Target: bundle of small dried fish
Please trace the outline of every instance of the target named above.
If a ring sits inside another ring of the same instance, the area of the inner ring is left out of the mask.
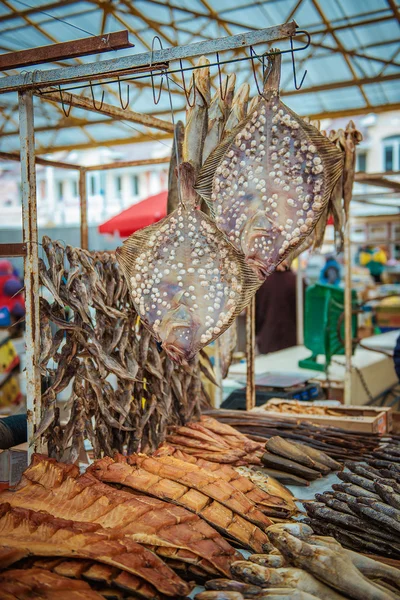
[[[290,441],[320,450],[330,457],[340,462],[351,459],[361,459],[380,446],[382,439],[378,434],[369,434],[345,430],[334,427],[326,427],[313,425],[304,421],[296,422],[265,413],[228,410],[206,410],[205,413],[222,423],[229,425],[237,431],[258,442],[263,443],[268,439],[277,435]]]
[[[302,402],[292,400],[287,402],[282,401],[276,404],[272,403],[267,403],[263,408],[266,413],[285,413],[319,415],[327,415],[344,416],[344,413],[340,411],[340,408],[335,408],[324,406],[312,405]]]
[[[281,60],[280,54],[268,57],[268,74],[263,93],[255,107],[229,136],[221,142],[204,163],[196,183],[196,189],[209,205],[218,227],[228,238],[262,280],[292,251],[309,235],[323,213],[335,184],[342,172],[343,157],[336,147],[315,128],[307,124],[279,100],[279,88]]]
[[[365,463],[357,463],[350,461],[345,463],[349,470],[338,474],[343,483],[333,484],[331,491],[316,495],[316,502],[306,502],[305,507],[309,518],[308,521],[316,532],[333,536],[346,546],[365,552],[396,558],[400,558],[400,468],[392,464],[390,470],[386,469],[378,470]]]
[[[274,551],[269,554],[252,555],[247,559],[232,564],[232,574],[235,579],[216,579],[205,583],[208,591],[194,597],[200,600],[215,599],[244,598],[262,600],[274,598],[284,598],[296,600],[312,600],[316,598],[327,600],[342,600],[346,597],[356,600],[386,600],[397,598],[400,587],[400,570],[374,560],[344,548],[333,538],[314,535],[312,529],[305,525],[292,523],[273,525],[267,529],[268,536],[274,547]]]
[[[196,194],[193,189],[194,179],[194,168],[188,163],[182,163],[178,168],[181,196],[180,206],[163,220],[132,235],[116,253],[127,280],[134,304],[142,320],[163,347],[168,356],[182,364],[188,364],[202,347],[214,340],[227,329],[253,296],[259,286],[259,282],[250,268],[244,263],[243,258],[226,240],[210,218],[196,208]]]
[[[258,510],[255,504],[230,484],[210,472],[195,465],[170,457],[150,457],[143,455],[133,455],[126,457],[119,455],[113,460],[107,457],[95,462],[89,469],[100,481],[124,486],[140,493],[147,493],[150,489],[152,496],[164,499],[184,507],[200,516],[207,522],[241,547],[259,552],[268,541],[262,529],[271,524],[271,520]]]
[[[53,242],[45,236],[42,241],[48,264],[40,261],[40,281],[54,297],[52,305],[41,297],[41,349],[40,364],[46,385],[42,398],[42,418],[35,434],[36,438],[43,437],[48,443],[49,455],[74,462],[82,449],[84,438],[91,442],[96,457],[118,451],[153,450],[164,440],[167,424],[181,424],[198,415],[200,404],[207,399],[200,377],[201,372],[212,379],[211,370],[207,357],[195,358],[191,365],[183,369],[157,348],[156,342],[139,319],[130,298],[125,279],[113,254],[90,252]],[[72,394],[67,406],[71,413],[67,425],[62,428],[56,402],[57,395],[70,384],[72,384]],[[109,381],[109,374],[116,376],[116,385],[112,386]],[[50,324],[58,329],[53,337]]]

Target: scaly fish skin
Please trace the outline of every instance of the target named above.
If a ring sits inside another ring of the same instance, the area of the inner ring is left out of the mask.
[[[223,333],[242,310],[259,285],[258,280],[243,259],[218,230],[213,221],[195,207],[196,197],[193,187],[195,176],[193,167],[187,162],[180,166],[180,176],[182,203],[173,213],[155,225],[133,234],[117,252],[118,259],[129,284],[134,305],[143,322],[162,345],[167,354],[178,363],[187,364],[201,348]]]

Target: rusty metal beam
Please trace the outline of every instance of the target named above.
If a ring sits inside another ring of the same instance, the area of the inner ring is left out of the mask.
[[[21,178],[23,241],[26,246],[26,254],[24,258],[24,278],[26,311],[25,318],[26,329],[25,333],[26,351],[26,398],[29,456],[33,452],[40,451],[40,440],[33,444],[33,437],[41,417],[41,380],[39,363],[40,351],[40,319],[38,295],[39,289],[38,242],[36,188],[35,153],[33,111],[33,101],[32,92],[19,92],[19,112],[21,155]]]
[[[36,155],[35,160],[36,163],[41,165],[59,168],[73,170],[79,170],[81,167],[78,165],[71,164],[58,161],[53,161],[41,158]],[[0,159],[6,160],[10,160],[20,162],[21,158],[18,153],[9,153],[0,151]]]
[[[0,243],[0,257],[26,257],[26,244],[22,243]]]
[[[64,93],[57,91],[45,91],[40,92],[34,92],[36,96],[49,101],[60,103],[102,114],[112,118],[141,124],[162,131],[173,132],[174,128],[172,123],[159,119],[150,115],[135,112],[128,109],[124,110],[119,107],[104,103],[100,106],[96,108],[94,102],[86,98],[68,93]]]
[[[322,84],[309,87],[303,87],[299,90],[290,90],[282,91],[282,96],[286,97],[301,94],[313,93],[351,87],[356,87],[360,85],[367,85],[375,83],[380,83],[388,81],[394,81],[400,79],[400,71],[397,73],[393,73],[386,75],[360,78],[356,80],[351,79],[342,81],[333,82],[326,84]],[[369,111],[369,107],[365,107],[365,110]]]
[[[127,31],[119,31],[104,35],[96,36],[43,46],[31,49],[17,51],[4,54],[0,54],[0,70],[6,71],[7,70],[66,59],[102,53],[134,47],[134,44],[130,43]]]
[[[121,161],[112,163],[97,165],[93,165],[86,167],[86,171],[100,171],[121,168],[134,167],[152,165],[162,164],[170,162],[170,156],[165,157],[153,158],[139,160],[125,161]]]
[[[152,141],[172,140],[173,133],[163,133],[151,135],[144,133],[125,138],[119,138],[99,141],[94,146],[92,143],[88,142],[77,144],[70,144],[55,146],[50,146],[48,147],[44,146],[35,148],[38,154],[50,154],[56,152],[63,151],[82,150],[89,149],[100,146],[103,147],[120,146],[128,144]],[[167,146],[172,148],[172,144],[170,145],[166,143]]]
[[[40,71],[34,71],[14,76],[0,78],[0,89],[1,93],[25,89],[35,89],[61,83],[69,83],[86,80],[99,80],[111,76],[117,76],[139,67],[148,67],[152,64],[169,62],[174,60],[194,58],[203,55],[242,48],[257,44],[273,42],[287,38],[294,34],[297,27],[296,22],[292,22],[250,32],[246,32],[233,36],[203,41],[181,46],[176,46],[162,50],[157,50],[113,59],[73,66],[62,69],[52,69]]]

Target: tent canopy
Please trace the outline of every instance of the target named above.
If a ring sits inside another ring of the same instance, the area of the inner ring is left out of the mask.
[[[99,226],[99,232],[103,234],[113,234],[118,233],[122,237],[127,237],[136,231],[142,228],[153,224],[166,216],[167,212],[167,203],[168,191],[163,191],[158,194],[151,196],[140,202],[128,208]]]

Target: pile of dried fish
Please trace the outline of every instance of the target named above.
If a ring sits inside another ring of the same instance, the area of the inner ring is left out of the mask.
[[[312,529],[305,524],[275,524],[267,529],[267,534],[275,549],[269,554],[257,554],[249,556],[248,560],[233,562],[231,569],[233,579],[217,579],[206,582],[206,591],[195,596],[196,600],[242,600],[246,599],[263,600],[281,599],[296,600],[342,600],[347,597],[356,600],[389,600],[399,597],[400,585],[400,570],[344,548],[333,538],[314,535]]]
[[[289,413],[297,414],[324,415],[345,416],[344,413],[340,411],[340,408],[335,408],[324,406],[320,406],[303,402],[295,401],[291,401],[285,402],[284,401],[277,403],[268,403],[261,408],[267,413],[280,413],[291,414]]]
[[[333,490],[320,494],[316,494],[316,502],[306,502],[305,507],[309,518],[307,520],[316,533],[333,536],[347,547],[366,552],[400,559],[400,463],[390,463],[390,467],[380,468],[375,468],[366,463],[351,462],[345,463],[349,470],[337,474],[343,482],[332,486]],[[400,444],[396,449],[400,456]]]
[[[311,481],[341,468],[341,464],[336,461],[320,450],[275,436],[270,438],[265,445],[251,440],[228,425],[220,423],[214,419],[203,415],[198,423],[189,422],[184,427],[172,427],[172,432],[167,437],[167,441],[176,451],[181,452],[198,460],[204,460],[219,464],[229,464],[237,467],[244,476],[251,478],[252,473],[273,477],[283,484],[306,485]]]
[[[322,451],[332,458],[340,462],[347,460],[353,460],[362,459],[380,446],[382,440],[378,434],[369,434],[343,430],[339,428],[318,426],[303,421],[297,423],[292,420],[286,420],[282,417],[270,416],[264,413],[227,410],[208,410],[204,413],[223,423],[229,425],[252,440],[265,444],[266,440],[274,436],[278,436]]]
[[[43,436],[47,442],[49,455],[73,462],[78,456],[85,437],[91,442],[96,457],[120,451],[153,450],[163,441],[167,424],[181,424],[198,415],[200,403],[205,401],[207,397],[200,378],[201,372],[212,379],[208,357],[196,358],[183,369],[157,348],[156,342],[140,320],[132,304],[126,283],[113,253],[93,253],[61,244],[44,236],[43,246],[48,262],[39,261],[41,283],[52,295],[55,301],[51,304],[41,297],[41,347],[40,366],[48,386],[42,396],[42,419],[35,434],[36,438]],[[65,427],[61,427],[59,411],[56,407],[56,396],[71,383],[73,392],[67,406],[70,410],[70,418]],[[109,374],[116,377],[116,385],[110,385]],[[53,336],[50,325],[58,328]],[[66,316],[67,306],[71,314]]]

